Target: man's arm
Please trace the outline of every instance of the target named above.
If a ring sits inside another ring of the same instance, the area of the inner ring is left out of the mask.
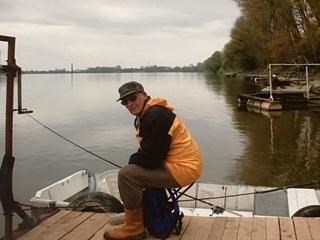
[[[129,160],[129,164],[136,164],[144,168],[153,169],[157,168],[162,167],[165,160],[169,151],[171,142],[171,136],[169,135],[169,131],[173,122],[175,118],[175,114],[169,110],[163,107],[159,106],[152,106],[149,110],[142,118],[140,124],[140,128],[139,135],[142,139],[140,143],[140,148],[136,153],[132,154]]]

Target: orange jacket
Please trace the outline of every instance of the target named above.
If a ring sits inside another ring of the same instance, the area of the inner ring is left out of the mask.
[[[149,169],[165,166],[171,173],[176,180],[181,186],[185,186],[195,181],[200,177],[202,170],[202,159],[199,147],[187,128],[180,118],[173,113],[173,107],[168,104],[167,100],[160,98],[157,98],[148,100],[140,117],[136,117],[135,124],[137,131],[137,136],[140,146],[139,150],[130,157],[129,163],[133,163]]]

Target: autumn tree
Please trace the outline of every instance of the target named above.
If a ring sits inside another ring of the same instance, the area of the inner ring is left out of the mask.
[[[309,62],[319,62],[320,58],[320,0],[234,0],[241,10],[241,15],[234,25],[230,35],[230,40],[225,46],[223,52],[223,69],[231,69],[250,70],[255,68],[264,67],[269,63],[279,63],[294,62],[298,59],[304,59]]]

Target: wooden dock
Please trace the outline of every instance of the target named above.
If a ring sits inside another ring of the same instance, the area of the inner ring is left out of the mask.
[[[192,217],[186,216],[183,220],[183,229],[180,236],[173,235],[168,239],[195,240],[193,239],[202,240],[208,239],[213,240],[320,240],[320,218],[291,218],[283,217],[279,218],[275,217],[242,217],[238,218],[216,217]],[[41,222],[41,223],[21,236],[16,239],[21,240],[103,240],[103,235],[105,227],[111,215],[107,213],[77,212],[71,211],[59,211],[59,212]],[[155,239],[151,237],[147,239]]]

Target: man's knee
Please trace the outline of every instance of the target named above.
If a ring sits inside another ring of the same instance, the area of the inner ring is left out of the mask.
[[[124,179],[133,178],[135,174],[137,166],[133,164],[129,164],[125,166],[120,169],[118,175],[118,180],[120,180],[120,181]]]

